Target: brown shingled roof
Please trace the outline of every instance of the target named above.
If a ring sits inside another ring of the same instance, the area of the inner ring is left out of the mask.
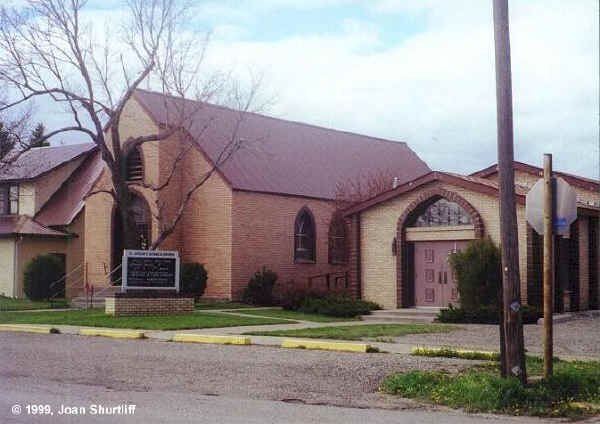
[[[86,197],[90,192],[101,175],[104,168],[104,163],[99,152],[90,155],[56,192],[50,198],[38,213],[35,218],[40,223],[47,226],[65,226],[70,224],[77,215],[84,207]]]
[[[70,234],[45,227],[28,216],[24,215],[0,215],[0,237],[9,237],[21,235],[25,236],[52,237],[70,237]]]
[[[305,196],[326,199],[335,199],[337,184],[376,172],[394,173],[402,184],[428,172],[429,168],[405,143],[392,141],[285,120],[248,112],[243,114],[244,118],[239,129],[238,137],[248,141],[245,148],[236,152],[221,168],[221,172],[234,189],[241,190]],[[189,108],[195,111],[193,122],[186,128],[204,153],[214,162],[232,133],[240,112],[232,109],[184,99],[165,96],[159,93],[137,90],[134,96],[157,124],[166,124],[168,111]]]
[[[0,182],[32,180],[41,176],[61,165],[65,163],[83,156],[94,148],[96,144],[90,143],[79,144],[33,148],[20,155],[16,161],[0,169]]]

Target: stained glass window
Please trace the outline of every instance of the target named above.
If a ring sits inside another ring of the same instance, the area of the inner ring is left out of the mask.
[[[468,225],[472,224],[470,216],[460,205],[442,198],[427,207],[416,219],[412,227],[454,226],[463,225]]]

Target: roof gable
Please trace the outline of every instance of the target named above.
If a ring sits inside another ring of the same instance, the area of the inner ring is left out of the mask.
[[[188,106],[195,114],[186,129],[200,148],[214,163],[234,132],[238,122],[237,137],[246,140],[243,148],[235,153],[220,169],[234,189],[240,190],[304,196],[326,199],[335,199],[338,184],[370,174],[374,171],[392,173],[398,177],[400,183],[408,181],[428,172],[429,168],[405,143],[392,141],[285,120],[248,112],[243,113],[232,109],[184,99],[165,96],[159,93],[137,90],[134,97],[159,125],[166,123],[170,108],[185,110]],[[243,117],[240,123],[240,112]]]
[[[433,171],[429,173],[378,195],[352,206],[344,211],[344,215],[348,216],[359,213],[376,205],[417,189],[432,182],[440,182],[459,187],[480,193],[496,197],[499,195],[499,186],[497,182],[476,176],[471,175],[467,176],[448,172]],[[518,204],[524,205],[526,200],[526,196],[530,188],[516,184],[515,189],[516,200]],[[578,202],[577,206],[579,210],[585,210],[596,215],[600,209],[590,205]]]
[[[434,171],[401,185],[394,189],[385,192],[349,208],[345,211],[345,215],[351,215],[360,212],[378,204],[415,190],[429,183],[438,181],[488,195],[493,196],[497,196],[499,192],[499,188],[496,182],[482,178],[446,172]],[[515,186],[515,192],[518,203],[524,204],[527,192],[527,188],[520,186]]]
[[[49,199],[35,217],[37,221],[46,226],[65,226],[71,224],[73,220],[83,208],[85,203],[85,199],[88,195],[100,177],[104,168],[104,164],[98,151],[88,157],[72,174],[59,189]]]
[[[585,190],[594,191],[600,191],[600,181],[563,172],[557,171],[553,171],[554,174],[560,176],[567,182],[572,185]],[[533,165],[521,162],[514,161],[514,170],[519,171],[542,178],[543,176],[543,169]],[[471,176],[483,178],[488,178],[498,173],[498,167],[496,163],[488,167],[470,174]]]

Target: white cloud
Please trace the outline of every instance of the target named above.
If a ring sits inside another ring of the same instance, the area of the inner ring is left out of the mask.
[[[469,172],[496,162],[496,133],[494,51],[491,1],[471,0],[380,0],[367,3],[350,0],[320,0],[298,1],[267,0],[240,3],[231,1],[202,3],[198,11],[215,28],[208,58],[210,67],[246,73],[248,68],[263,72],[267,95],[274,94],[277,100],[271,112],[277,116],[382,137],[406,141],[432,168],[460,172]],[[598,6],[595,0],[510,0],[516,159],[540,164],[543,152],[553,152],[557,169],[598,178]],[[300,34],[269,41],[252,41],[246,28],[267,12],[283,8],[310,9],[351,3],[369,7],[364,17],[333,22],[328,33]],[[423,23],[425,28],[394,45],[388,45],[383,28],[377,27],[378,17],[394,14],[408,14]]]
[[[382,49],[377,27],[354,22],[345,26],[345,31],[326,35],[295,36],[270,42],[215,41],[211,49],[214,66],[262,69],[270,89],[278,95],[274,111],[279,116],[408,142],[432,168],[468,172],[496,161],[495,88],[493,29],[491,4],[478,1],[457,1],[389,2],[376,5],[375,11],[390,13],[400,10],[426,14],[429,24],[426,30],[404,40],[401,44]],[[543,152],[554,152],[556,166],[566,171],[598,177],[598,48],[597,7],[593,1],[555,2],[529,0],[511,3],[511,27],[516,153],[517,159],[540,164]]]

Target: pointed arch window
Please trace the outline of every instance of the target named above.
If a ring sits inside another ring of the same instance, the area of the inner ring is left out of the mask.
[[[329,253],[329,264],[345,264],[347,261],[347,245],[346,238],[347,236],[346,225],[341,214],[336,213],[332,218],[329,228],[329,237],[328,241]]]
[[[151,219],[148,206],[145,200],[140,195],[134,195],[131,197],[129,209],[132,222],[134,224],[136,233],[136,241],[137,243],[136,248],[144,250],[150,248],[151,230]]]
[[[144,171],[142,157],[139,148],[134,148],[128,155],[126,159],[126,178],[128,182],[136,182],[143,181],[144,177]]]
[[[312,213],[307,208],[303,208],[298,214],[296,218],[294,230],[294,258],[296,262],[315,262],[316,258],[316,229],[314,219]]]

